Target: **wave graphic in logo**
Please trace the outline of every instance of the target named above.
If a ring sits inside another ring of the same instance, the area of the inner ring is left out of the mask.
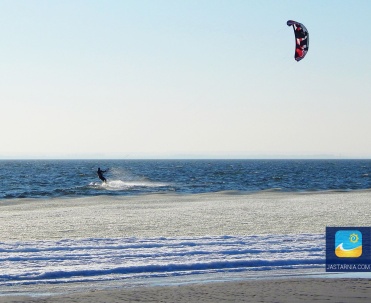
[[[362,233],[357,230],[341,230],[336,232],[335,237],[335,255],[340,258],[356,258],[362,256]]]

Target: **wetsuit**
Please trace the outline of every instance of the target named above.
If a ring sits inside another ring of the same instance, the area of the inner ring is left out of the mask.
[[[103,176],[103,172],[104,174],[107,170],[104,171],[99,168],[98,168],[97,172],[99,179],[103,181],[104,182],[106,182],[106,178]]]

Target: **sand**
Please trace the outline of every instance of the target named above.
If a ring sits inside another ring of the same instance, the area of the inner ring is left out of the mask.
[[[88,292],[84,292],[37,297],[17,296],[0,296],[0,303],[11,302],[70,303],[100,303],[105,302],[109,303],[120,302],[163,302],[192,303],[245,302],[267,302],[271,303],[278,302],[330,302],[345,303],[370,302],[371,298],[371,279],[350,279],[295,278],[291,279],[255,280],[216,283],[192,284],[172,286],[159,286],[113,289],[107,290],[96,290],[92,289]]]

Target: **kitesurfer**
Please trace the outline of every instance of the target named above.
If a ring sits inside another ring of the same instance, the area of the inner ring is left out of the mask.
[[[107,170],[102,170],[98,167],[97,173],[100,180],[102,180],[105,184],[107,180],[106,179],[103,175],[103,173],[107,172]]]

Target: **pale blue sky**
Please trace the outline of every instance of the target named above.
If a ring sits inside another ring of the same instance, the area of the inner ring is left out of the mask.
[[[371,157],[371,61],[370,57],[371,1],[300,1],[184,0],[82,1],[0,0],[0,71],[1,133],[0,158],[130,158],[217,157],[221,158],[292,157]],[[294,59],[294,35],[292,29],[285,24],[288,19],[302,22],[311,34],[308,56],[298,63]]]

